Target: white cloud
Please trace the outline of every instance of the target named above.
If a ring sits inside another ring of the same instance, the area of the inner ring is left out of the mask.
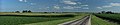
[[[84,7],[83,9],[90,9],[88,7]]]
[[[99,9],[104,9],[101,7],[96,7]]]
[[[32,5],[36,5],[36,3],[29,3]]]
[[[83,6],[89,6],[87,5],[80,5]]]
[[[107,6],[95,7],[99,9],[108,8],[112,7],[114,6],[107,5]]]
[[[111,3],[108,5],[103,6],[99,7],[96,7],[100,9],[104,8],[108,8],[113,7],[120,6],[120,3]]]
[[[62,8],[66,9],[74,9],[74,7],[68,6]]]
[[[82,8],[80,7],[73,7],[76,8]]]
[[[82,7],[76,6],[67,6],[62,8],[67,9],[71,9],[80,8]]]
[[[114,7],[109,5],[107,6],[101,6],[104,8]]]
[[[24,0],[19,0],[21,2]]]
[[[18,0],[21,2],[27,2],[27,0]]]
[[[52,6],[54,7],[52,8],[59,9],[61,8],[57,5],[56,6]]]
[[[120,6],[120,3],[110,3],[111,6]]]
[[[65,4],[76,5],[78,3],[71,1],[67,0],[67,1],[64,0],[63,3]]]
[[[24,0],[24,2],[27,2],[27,0]]]
[[[109,5],[101,6],[107,8],[105,7],[109,8],[108,7],[120,6],[120,3],[110,3]]]

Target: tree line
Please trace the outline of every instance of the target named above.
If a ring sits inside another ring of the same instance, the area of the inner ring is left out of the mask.
[[[22,13],[31,13],[33,11],[29,10],[23,10]],[[20,13],[20,11],[15,11],[15,13]]]
[[[111,11],[106,11],[108,12],[104,11],[102,11],[97,14],[115,14],[115,13]]]

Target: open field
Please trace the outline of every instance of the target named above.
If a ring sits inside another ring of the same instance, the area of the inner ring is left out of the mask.
[[[96,17],[97,16],[92,15],[91,20],[91,24],[94,25],[117,25],[119,24],[109,22],[100,18]]]
[[[74,16],[76,17],[66,19],[58,20],[51,21],[43,22],[36,23],[28,24],[22,24],[25,25],[57,25],[65,22],[70,21],[77,19],[80,19],[89,14],[79,14],[79,16]]]
[[[72,17],[47,17],[49,18],[43,17],[20,17],[8,16],[1,16],[0,19],[0,25],[14,25],[23,24],[32,23],[43,22],[48,21],[57,20],[70,18]]]
[[[101,18],[106,19],[111,21],[118,22],[119,24],[120,20],[120,14],[94,14],[97,16]]]
[[[58,24],[61,24],[61,23],[68,22],[68,21],[76,20],[76,19],[81,19],[87,15],[90,15],[85,13],[79,13],[79,14],[78,13],[77,14],[76,13],[0,13],[0,25],[58,25]],[[90,21],[91,25],[118,25],[119,24],[113,23],[113,22],[110,22],[103,19],[103,18],[99,18],[99,17],[104,17],[104,18],[115,19],[115,20],[119,20],[119,14],[94,14],[94,15],[91,15],[91,22]],[[95,16],[94,16],[95,15]]]
[[[0,25],[29,25],[30,24],[30,25],[35,25],[36,24],[36,25],[56,25],[67,21],[74,20],[74,19],[79,19],[88,14],[82,14],[82,13],[78,15],[75,15],[75,16],[73,15],[72,16],[71,15],[66,15],[66,14],[59,14],[59,15],[56,15],[55,13],[52,13],[52,16],[51,16],[51,14],[48,15],[44,14],[45,15],[45,17],[41,17],[41,15],[38,15],[42,13],[22,13],[21,15],[20,13],[0,13],[1,14],[1,16],[0,16]],[[14,16],[14,15],[19,15],[19,16]],[[8,16],[8,15],[12,15],[12,16]],[[60,16],[64,16],[64,17],[60,17]],[[25,16],[22,16],[22,15],[25,15]],[[32,17],[29,17],[29,16],[32,16]],[[2,15],[4,15],[3,17]],[[7,15],[6,17],[5,15]],[[54,16],[53,18],[52,16]],[[34,15],[37,14],[37,15]],[[43,16],[43,15],[42,16]],[[37,17],[36,17],[37,16]],[[56,17],[55,17],[56,16]],[[58,17],[59,16],[59,17]],[[65,17],[66,16],[66,17]],[[70,16],[71,16],[71,17]]]

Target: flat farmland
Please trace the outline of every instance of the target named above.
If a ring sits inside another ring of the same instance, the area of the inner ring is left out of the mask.
[[[55,13],[42,14],[44,13],[40,14],[42,13],[0,13],[1,17],[0,15],[0,25],[30,25],[28,24],[33,25],[31,24],[35,25],[34,24],[44,25],[48,24],[46,25],[56,25],[60,23],[61,23],[72,20],[81,18],[86,15],[88,14],[81,14],[83,13],[75,15],[73,14],[63,14],[57,13],[59,14]],[[43,17],[41,17],[42,15]],[[16,17],[16,15],[17,15],[17,16]],[[43,15],[44,15],[45,16],[43,16]],[[63,16],[63,17],[62,18],[62,16]]]

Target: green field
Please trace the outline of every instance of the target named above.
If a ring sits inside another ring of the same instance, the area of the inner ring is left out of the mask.
[[[47,17],[49,18],[43,17],[20,17],[8,16],[0,16],[0,25],[13,25],[24,24],[33,23],[42,22],[55,20],[66,19],[71,17]]]
[[[36,24],[36,25],[56,25],[64,22],[67,22],[67,21],[74,20],[74,19],[79,19],[87,15],[87,14],[82,14],[83,13],[74,16],[76,16],[70,17],[70,15],[58,14],[56,15],[56,14],[52,14],[52,16],[51,16],[51,14],[48,14],[45,17],[38,17],[41,16],[41,13],[23,13],[20,15],[20,13],[8,13],[6,14],[6,13],[1,13],[1,15],[13,15],[13,16],[0,16],[0,25],[35,25]],[[20,15],[20,16],[14,16],[14,15]],[[66,17],[60,17],[60,16],[66,16]],[[22,16],[22,15],[25,15],[25,16]],[[29,16],[32,16],[32,17],[29,17]],[[37,17],[34,17],[34,16],[37,16]],[[54,16],[53,18],[52,16]],[[34,15],[37,14],[37,15]],[[40,15],[39,14],[40,14]],[[44,14],[45,15],[45,14]],[[56,17],[55,17],[56,16]],[[59,17],[58,16],[59,16]],[[67,17],[68,16],[68,17]]]
[[[116,21],[120,22],[120,14],[95,14],[96,16],[107,19]]]
[[[74,16],[76,17],[66,19],[58,20],[51,21],[43,22],[36,23],[28,24],[22,24],[25,25],[56,25],[69,21],[77,19],[80,19],[85,16],[89,14],[79,14],[79,16]]]
[[[91,24],[94,25],[120,25],[115,23],[109,22],[107,21],[97,17],[93,15],[91,18]]]
[[[56,25],[69,21],[75,20],[76,19],[80,19],[87,15],[88,15],[90,14],[80,13],[79,14],[73,13],[68,13],[70,14],[66,13],[68,14],[64,13],[0,13],[1,17],[0,15],[0,25]],[[104,20],[104,19],[98,17],[110,18],[109,19],[119,20],[120,16],[119,18],[119,14],[95,14],[91,16],[91,24],[94,25],[120,25],[118,24]],[[9,16],[10,15],[12,16]],[[94,15],[95,15],[95,16],[94,17]]]

